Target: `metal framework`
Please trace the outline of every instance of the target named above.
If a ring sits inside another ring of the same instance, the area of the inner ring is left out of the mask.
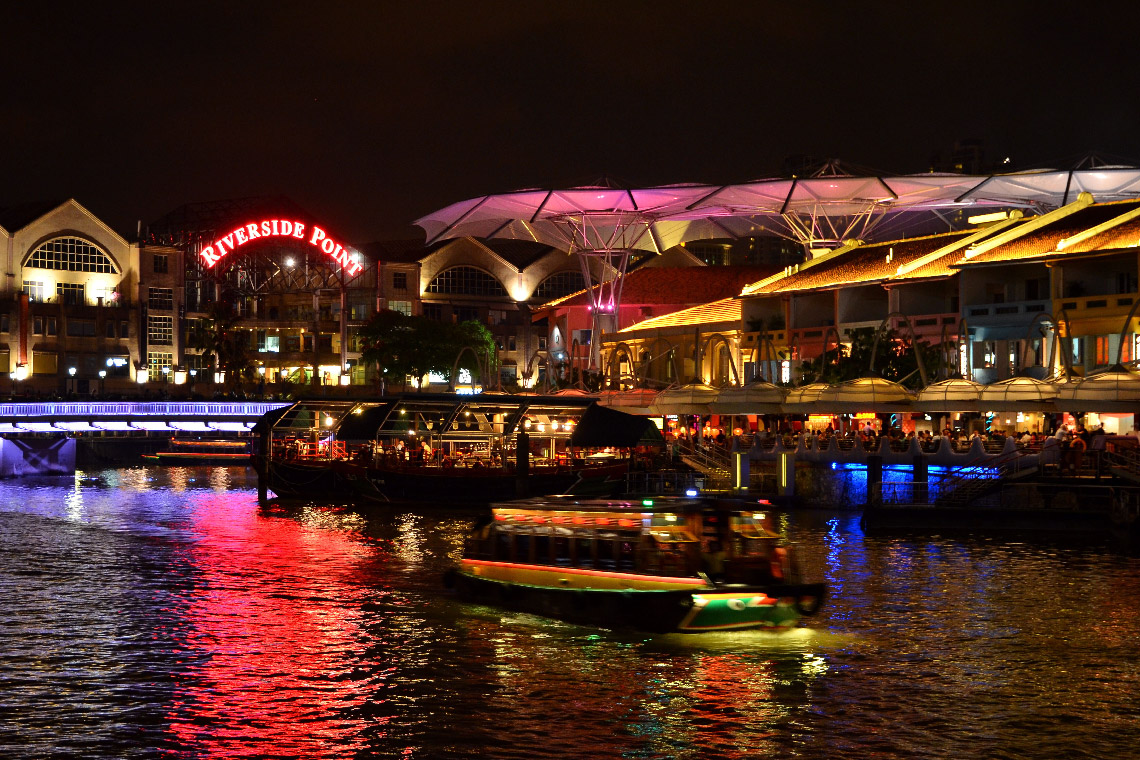
[[[205,268],[198,255],[202,249],[237,225],[264,218],[290,217],[312,224],[312,216],[286,196],[274,196],[223,200],[189,204],[179,207],[149,226],[146,237],[152,243],[180,248],[185,251],[186,283],[214,283],[240,297],[255,297],[270,294],[301,294],[324,290],[338,291],[361,279],[363,272],[350,278],[341,267],[312,247],[303,243],[275,238],[252,247],[247,251],[244,247],[227,255],[222,266]]]

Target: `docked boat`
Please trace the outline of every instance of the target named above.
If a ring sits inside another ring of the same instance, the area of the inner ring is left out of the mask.
[[[247,465],[251,464],[251,444],[250,440],[224,439],[215,440],[170,438],[167,450],[143,455],[143,460],[150,463],[172,465]]]
[[[791,548],[769,526],[764,504],[670,497],[630,500],[582,500],[567,495],[493,504],[491,518],[475,526],[466,541],[463,558],[445,579],[463,598],[572,622],[666,633],[690,633],[749,629],[784,630],[816,612],[825,599],[825,584],[804,582]]]
[[[664,446],[661,434],[650,421],[594,406],[590,397],[428,394],[410,395],[359,401],[303,400],[265,420],[262,429],[262,450],[255,463],[266,489],[282,497],[359,499],[377,501],[484,504],[525,495],[571,493],[581,496],[609,496],[623,490],[630,460],[627,452],[642,444]],[[583,425],[608,431],[615,446],[576,446],[573,439]],[[631,428],[621,431],[623,421]]]

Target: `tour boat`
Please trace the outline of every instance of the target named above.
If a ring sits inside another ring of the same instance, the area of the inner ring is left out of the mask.
[[[249,440],[228,439],[224,440],[206,440],[170,438],[168,449],[151,454],[144,454],[142,458],[146,461],[161,464],[192,465],[206,464],[223,465],[251,465],[251,448]]]
[[[767,525],[766,504],[674,497],[626,500],[582,500],[567,495],[495,503],[490,519],[478,523],[467,538],[461,564],[447,573],[445,580],[462,598],[577,623],[668,633],[689,633],[751,629],[784,630],[817,611],[825,598],[824,584],[804,582],[790,548]]]
[[[267,419],[258,432],[264,437],[254,464],[266,489],[280,497],[483,505],[520,496],[572,493],[581,497],[608,497],[625,489],[631,459],[623,454],[646,441],[663,446],[661,434],[650,420],[593,406],[593,399],[533,396],[410,394],[398,397],[351,401],[332,399],[303,400]],[[591,434],[578,444],[583,432]]]

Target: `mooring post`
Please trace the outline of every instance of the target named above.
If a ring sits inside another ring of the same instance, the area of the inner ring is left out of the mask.
[[[529,464],[530,460],[529,453],[529,435],[523,430],[519,430],[516,437],[516,455],[515,459],[516,469],[516,497],[521,498],[529,497]]]

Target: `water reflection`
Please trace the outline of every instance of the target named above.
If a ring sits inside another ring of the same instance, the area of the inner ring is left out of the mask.
[[[859,530],[857,514],[784,514],[779,526],[801,542],[806,571],[828,581],[831,599],[810,627],[779,635],[752,633],[652,636],[582,627],[460,602],[441,589],[440,574],[459,557],[463,536],[479,512],[405,509],[354,510],[350,505],[258,504],[252,475],[242,468],[116,469],[69,478],[0,484],[0,693],[4,694],[0,755],[7,757],[81,756],[530,758],[943,757],[1128,756],[1136,739],[1140,676],[1139,612],[1140,561],[1094,547],[976,538],[870,539]]]

